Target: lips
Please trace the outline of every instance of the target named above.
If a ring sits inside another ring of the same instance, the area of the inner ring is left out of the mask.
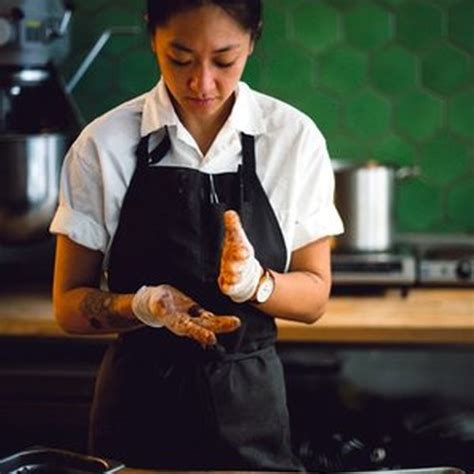
[[[213,98],[197,98],[191,97],[187,100],[193,101],[191,102],[206,104],[206,103],[210,103],[215,100],[217,99]]]

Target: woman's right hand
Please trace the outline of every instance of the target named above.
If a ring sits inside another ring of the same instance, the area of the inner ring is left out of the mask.
[[[164,284],[156,286],[144,286],[137,291],[132,300],[132,309],[137,318],[147,325],[154,327],[165,327],[175,334],[193,339],[204,346],[214,345],[217,341],[216,334],[231,332],[240,327],[240,318],[233,316],[217,316],[203,308],[189,297],[177,289],[169,285]]]

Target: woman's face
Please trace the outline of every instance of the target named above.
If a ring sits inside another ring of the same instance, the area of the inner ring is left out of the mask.
[[[230,109],[235,88],[242,75],[247,59],[253,48],[250,32],[246,31],[227,13],[220,7],[213,5],[207,5],[174,15],[165,26],[157,28],[152,38],[152,47],[156,55],[163,79],[171,95],[178,114],[184,123],[191,120],[205,121],[219,116],[222,112]]]

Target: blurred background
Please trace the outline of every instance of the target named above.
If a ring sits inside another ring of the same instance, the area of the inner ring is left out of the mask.
[[[397,229],[403,232],[469,233],[474,231],[474,102],[474,2],[469,0],[266,0],[264,33],[243,77],[254,88],[276,96],[298,107],[314,119],[326,138],[331,158],[363,162],[371,160],[402,165],[420,165],[420,178],[401,182],[396,205]],[[158,73],[143,23],[144,2],[135,0],[75,0],[76,8],[71,25],[71,53],[61,68],[66,78],[73,72],[102,31],[111,27],[142,26],[143,33],[133,36],[113,36],[77,87],[73,95],[84,117],[88,121],[123,101],[147,90],[155,84]]]

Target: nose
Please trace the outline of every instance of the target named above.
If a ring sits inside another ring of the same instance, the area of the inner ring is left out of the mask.
[[[189,86],[192,91],[200,97],[205,97],[213,92],[215,85],[215,79],[214,74],[211,67],[205,64],[196,66],[192,72],[192,75],[189,81]]]

